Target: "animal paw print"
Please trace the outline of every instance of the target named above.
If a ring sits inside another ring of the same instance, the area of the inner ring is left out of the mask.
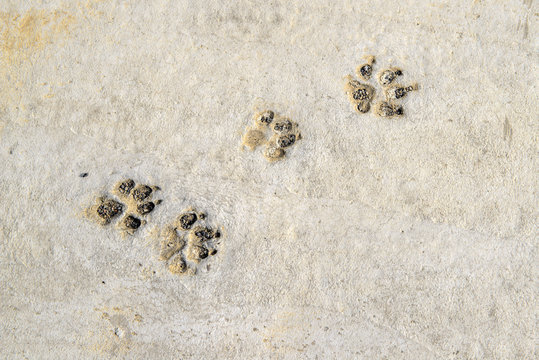
[[[374,113],[379,116],[384,117],[389,117],[400,116],[404,114],[403,107],[395,102],[403,98],[410,92],[418,89],[418,84],[404,86],[396,83],[396,79],[404,74],[400,68],[392,67],[383,70],[378,74],[377,79],[378,83],[382,87],[385,100],[379,100],[374,106]],[[358,113],[366,113],[370,110],[375,94],[375,90],[373,86],[361,83],[350,75],[346,77],[345,89],[350,101]],[[365,82],[370,80],[373,74],[373,64],[376,62],[374,56],[367,56],[365,63],[357,67],[356,72],[357,76]]]
[[[156,186],[150,186],[142,184],[137,185],[132,179],[128,179],[122,181],[115,185],[111,191],[114,196],[109,195],[96,198],[96,204],[87,210],[87,215],[95,220],[102,225],[108,225],[123,213],[124,217],[117,224],[118,228],[124,232],[133,235],[146,221],[141,218],[146,216],[154,210],[156,206],[160,204],[161,200],[152,201],[152,195],[160,188]]]
[[[283,159],[286,153],[285,149],[289,148],[295,144],[297,140],[301,139],[301,134],[298,128],[298,124],[287,118],[276,115],[272,110],[265,110],[254,115],[254,120],[255,126],[247,130],[242,139],[243,145],[247,147],[251,150],[255,150],[258,146],[265,145],[265,149],[263,154],[266,159],[271,162]],[[272,131],[270,133],[268,129]]]
[[[198,212],[191,208],[180,214],[174,223],[163,230],[161,235],[163,239],[162,241],[159,259],[166,262],[167,268],[172,274],[195,274],[200,263],[210,256],[217,254],[217,247],[220,243],[218,239],[221,237],[221,232],[206,225],[200,223],[206,219],[206,214]]]

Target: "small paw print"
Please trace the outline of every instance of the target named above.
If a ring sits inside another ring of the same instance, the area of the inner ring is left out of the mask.
[[[101,196],[96,199],[96,204],[85,211],[89,217],[95,220],[102,225],[107,225],[117,218],[120,214],[124,214],[123,218],[117,223],[117,227],[122,231],[128,234],[133,235],[142,225],[146,224],[146,220],[140,219],[151,213],[155,209],[156,205],[160,204],[161,200],[151,201],[152,194],[160,188],[141,184],[137,185],[132,179],[126,179],[116,184],[111,191],[112,195]]]
[[[120,198],[127,207],[126,216],[121,220],[119,225],[120,229],[129,234],[134,234],[140,227],[147,223],[142,218],[153,212],[157,205],[161,204],[161,200],[152,200],[153,196],[160,188],[156,186],[151,186],[144,184],[136,184],[134,180],[130,179],[122,180],[114,186],[113,193]]]
[[[172,225],[168,226],[163,230],[161,235],[162,239],[159,259],[166,262],[166,266],[169,271],[174,274],[195,274],[200,265],[200,263],[210,256],[217,254],[217,248],[220,243],[221,233],[219,230],[202,223],[206,218],[206,214],[198,212],[190,208],[180,214]]]
[[[395,102],[402,99],[410,92],[419,89],[417,84],[404,86],[396,83],[397,78],[403,76],[403,72],[400,68],[392,67],[382,70],[378,73],[377,78],[378,83],[383,91],[384,100],[378,100],[374,106],[374,113],[379,116],[386,117],[402,116],[404,113],[403,107]],[[345,85],[345,90],[354,109],[359,113],[366,113],[370,111],[372,103],[375,97],[375,90],[373,86],[365,83],[361,83],[350,75],[347,75]],[[373,74],[373,64],[376,62],[374,56],[366,56],[366,62],[356,68],[357,77],[366,82],[370,80]]]
[[[296,144],[297,141],[301,139],[301,134],[298,128],[298,124],[287,118],[277,115],[273,110],[265,110],[254,115],[254,127],[247,129],[242,138],[242,144],[252,151],[256,149],[258,146],[265,145],[265,149],[263,152],[264,157],[271,162],[283,159],[287,149]]]

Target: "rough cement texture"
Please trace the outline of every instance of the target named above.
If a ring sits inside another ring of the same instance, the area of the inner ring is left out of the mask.
[[[0,358],[13,359],[533,359],[537,341],[538,159],[538,3],[533,1],[386,1],[52,1],[1,0],[0,9]],[[159,258],[159,231],[190,205],[208,213],[208,219],[224,231],[218,253],[200,265],[196,275],[172,275]],[[403,99],[404,117],[388,119],[354,112],[343,89],[343,81],[368,55],[376,56],[375,71],[394,65],[403,69],[402,83],[418,82],[420,88]],[[124,177],[160,186],[161,204],[146,219],[147,223],[132,236],[123,236],[114,225],[101,226],[85,217],[83,212]],[[241,137],[257,109],[269,108],[297,122],[303,137],[280,162],[267,162],[259,149],[252,152],[241,147]]]

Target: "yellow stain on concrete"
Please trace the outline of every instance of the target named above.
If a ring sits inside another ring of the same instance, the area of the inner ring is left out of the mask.
[[[67,36],[71,27],[76,22],[74,16],[64,11],[30,10],[24,14],[0,12],[0,22],[1,26],[0,43],[0,54],[4,67],[18,66],[29,59],[50,44]]]
[[[21,112],[24,107],[23,94],[32,94],[36,89],[36,85],[31,83],[36,61],[51,44],[60,44],[67,39],[76,21],[75,16],[65,11],[59,10],[51,11],[31,9],[25,13],[0,12],[0,110],[15,109]]]
[[[8,122],[14,122],[22,126],[26,121],[22,119],[28,117],[27,106],[40,100],[49,101],[54,97],[56,88],[63,87],[66,83],[65,79],[58,79],[52,72],[47,80],[48,88],[34,82],[38,79],[39,83],[48,74],[43,72],[52,71],[53,66],[58,64],[49,64],[49,59],[65,46],[75,33],[80,31],[81,26],[87,27],[92,26],[92,22],[106,15],[101,6],[108,0],[84,0],[66,4],[63,8],[47,10],[33,8],[25,12],[9,11],[0,11],[0,138]]]

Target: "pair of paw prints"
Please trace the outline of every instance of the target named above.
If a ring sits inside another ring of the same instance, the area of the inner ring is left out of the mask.
[[[404,86],[396,83],[396,79],[403,75],[402,69],[392,67],[383,70],[376,76],[379,84],[383,89],[385,100],[378,101],[374,106],[374,113],[379,116],[386,117],[400,116],[404,114],[403,107],[395,102],[405,97],[410,92],[418,89],[417,84]],[[350,101],[358,113],[367,113],[370,109],[375,96],[375,89],[372,85],[360,82],[349,75],[346,78],[345,89]],[[365,82],[369,81],[373,74],[373,64],[376,62],[374,56],[366,56],[366,63],[357,67],[356,72],[357,76]]]
[[[254,126],[248,129],[242,138],[242,144],[251,150],[255,150],[258,146],[265,145],[265,149],[263,154],[266,159],[271,162],[283,159],[286,153],[286,149],[294,145],[297,141],[301,139],[301,134],[298,128],[298,124],[287,118],[277,115],[271,110],[265,110],[254,115]]]
[[[200,263],[210,256],[216,255],[222,232],[206,224],[206,214],[190,208],[180,214],[172,224],[164,228],[161,232],[162,241],[159,259],[166,262],[167,269],[174,274],[195,274]],[[150,214],[163,200],[152,200],[153,195],[161,188],[142,184],[137,184],[131,179],[127,179],[116,184],[108,194],[98,197],[94,205],[86,209],[86,215],[105,227],[124,215],[117,223],[117,227],[125,233],[132,235],[146,222],[143,218]]]
[[[123,214],[123,218],[117,223],[117,227],[122,231],[132,235],[146,222],[143,218],[153,211],[157,205],[161,204],[161,200],[152,201],[154,192],[160,189],[156,186],[150,186],[143,184],[137,184],[131,179],[127,179],[116,184],[111,191],[112,195],[106,195],[97,198],[95,205],[91,206],[86,212],[89,217],[92,218],[102,225],[107,225]]]
[[[176,274],[187,274],[194,275],[200,263],[207,258],[216,254],[221,232],[202,223],[206,218],[206,214],[202,213],[190,208],[179,215],[175,222],[164,229],[161,234],[162,240],[159,259],[166,262],[166,266],[169,272]]]

